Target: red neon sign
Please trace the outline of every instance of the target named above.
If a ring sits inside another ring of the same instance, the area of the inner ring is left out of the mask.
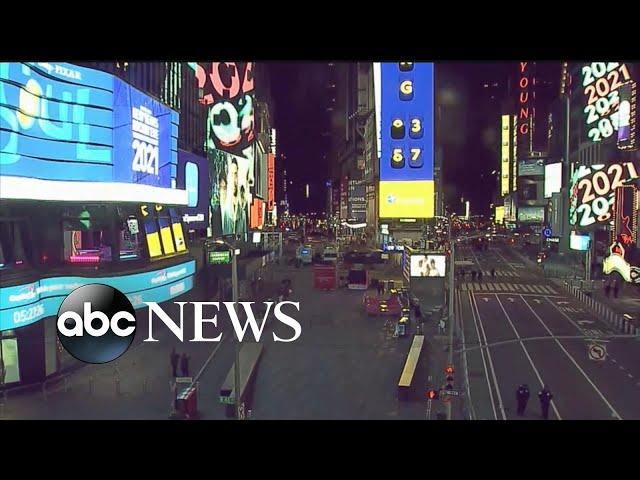
[[[530,105],[529,101],[530,95],[530,88],[531,81],[529,75],[528,62],[520,62],[519,67],[519,74],[520,76],[518,85],[520,89],[519,95],[518,130],[521,136],[522,143],[526,142],[530,127]]]

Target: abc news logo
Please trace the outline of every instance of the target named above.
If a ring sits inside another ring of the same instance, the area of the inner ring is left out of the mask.
[[[122,292],[110,286],[99,284],[90,284],[77,288],[65,298],[58,312],[57,321],[58,338],[65,349],[75,358],[86,363],[101,364],[115,360],[125,353],[134,341],[136,330],[136,317],[135,310],[130,302]],[[256,342],[260,342],[266,321],[274,304],[273,313],[277,320],[293,329],[294,334],[291,338],[283,339],[272,333],[274,342],[293,342],[301,336],[301,326],[298,321],[282,312],[283,305],[292,304],[299,312],[299,302],[284,301],[276,304],[272,302],[263,302],[267,307],[260,325],[252,309],[253,302],[238,302],[245,312],[245,320],[243,325],[233,302],[222,302],[228,314],[237,338],[241,342],[250,327]],[[174,302],[179,306],[180,316],[179,323],[174,322],[168,314],[155,302],[144,302],[149,308],[149,336],[143,342],[158,342],[153,336],[153,322],[154,314],[182,343],[184,340],[184,306],[187,302]],[[208,322],[217,327],[217,315],[207,319],[203,315],[203,306],[213,306],[221,311],[220,302],[189,302],[193,305],[194,337],[191,342],[221,342],[222,333],[213,338],[205,338],[203,334],[203,325]]]

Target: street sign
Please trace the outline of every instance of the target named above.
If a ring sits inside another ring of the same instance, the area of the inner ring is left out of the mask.
[[[460,391],[454,390],[442,390],[441,393],[443,395],[456,396],[460,396]]]
[[[552,230],[548,227],[544,229],[542,233],[545,238],[548,238],[552,236]]]
[[[603,361],[605,358],[607,353],[606,348],[604,345],[597,344],[593,344],[589,346],[588,355],[591,360],[599,361]]]

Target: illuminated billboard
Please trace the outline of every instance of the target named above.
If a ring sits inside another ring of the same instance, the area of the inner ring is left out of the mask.
[[[434,215],[434,181],[421,181],[405,182],[381,181],[379,191],[379,212],[380,218],[432,218]]]
[[[501,224],[504,222],[505,212],[505,207],[503,206],[496,206],[495,209],[495,218],[494,220],[496,224]]]
[[[544,175],[545,168],[544,167],[544,159],[526,159],[519,162],[518,172],[518,176],[540,176]]]
[[[265,202],[261,199],[254,197],[251,204],[250,217],[250,228],[255,229],[262,229],[264,225]]]
[[[511,139],[510,122],[510,115],[502,115],[501,126],[501,195],[504,196],[509,194],[510,188],[510,155],[511,151],[510,144]]]
[[[544,198],[551,198],[553,194],[561,191],[562,185],[562,162],[555,163],[544,165]]]
[[[381,63],[381,136],[380,181],[391,181],[433,180],[434,144],[434,65],[430,63],[411,63],[409,68],[401,68],[400,63]]]
[[[349,180],[348,201],[348,221],[359,224],[366,222],[366,211],[367,207],[366,200],[366,183],[362,180]]]
[[[585,251],[589,249],[590,241],[590,237],[587,235],[578,235],[572,232],[570,236],[570,249],[580,251]]]
[[[434,187],[433,183],[434,151],[434,67],[433,63],[412,62],[380,63],[379,81],[380,127],[381,152],[380,157],[380,218],[428,218],[434,216]]]
[[[615,189],[623,185],[626,180],[639,178],[635,164],[631,162],[624,163],[614,163],[606,167],[602,165],[587,167],[581,166],[574,172],[570,194],[570,215],[569,220],[570,224],[583,228],[590,228],[604,222],[610,222],[615,201]]]
[[[613,237],[626,246],[637,242],[638,218],[638,191],[634,185],[626,185],[616,188],[615,196],[615,215],[613,229]]]
[[[210,192],[209,196],[210,204],[210,215],[212,232],[217,236],[223,235],[246,236],[252,198],[250,191],[250,185],[249,160],[245,158],[236,156],[217,149],[209,152]]]
[[[186,191],[173,188],[176,176],[179,115],[168,107],[110,74],[65,63],[0,63],[0,156],[0,194],[2,198],[73,201],[121,201],[140,202],[151,201],[185,205],[187,201]]]
[[[581,84],[583,89],[584,103],[584,120],[588,139],[595,143],[611,137],[618,130],[619,124],[620,90],[622,85],[632,79],[629,64],[614,62],[595,62],[581,67]]]
[[[412,254],[410,257],[410,273],[411,277],[445,277],[446,273],[446,259],[445,255],[427,254],[428,255],[420,254]]]
[[[182,215],[182,221],[190,227],[188,228],[199,229],[206,228],[209,223],[209,168],[207,159],[193,154],[186,151],[178,150],[177,188],[186,190],[187,194],[187,206],[181,209]]]
[[[267,157],[267,210],[272,211],[274,207],[275,201],[275,154],[269,153]]]
[[[517,214],[517,218],[519,223],[543,223],[544,219],[545,207],[541,206],[519,206]]]
[[[629,81],[621,86],[619,90],[620,101],[618,121],[619,125],[617,139],[617,145],[620,150],[634,150],[637,148],[636,137],[637,122],[638,118],[637,109],[637,89],[635,81]]]

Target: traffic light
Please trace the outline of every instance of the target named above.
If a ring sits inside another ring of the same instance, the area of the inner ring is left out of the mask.
[[[439,395],[438,391],[434,389],[432,389],[427,391],[427,398],[430,400],[434,400],[438,399]]]
[[[445,374],[449,375],[453,375],[454,371],[454,369],[452,365],[450,365],[445,368]]]

